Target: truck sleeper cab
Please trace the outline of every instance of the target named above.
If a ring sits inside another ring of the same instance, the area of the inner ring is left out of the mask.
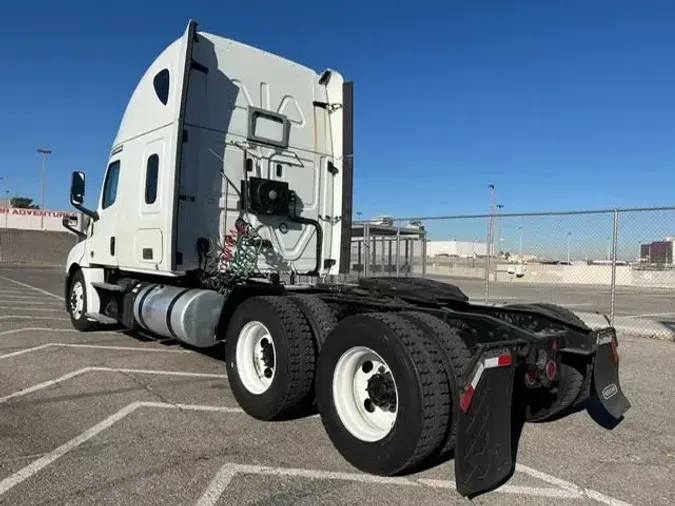
[[[351,284],[331,281],[338,274],[348,272],[352,200],[353,144],[352,84],[331,68],[320,73],[262,50],[204,32],[191,20],[182,36],[167,47],[149,67],[132,94],[111,150],[97,207],[85,207],[85,173],[73,172],[70,203],[90,218],[89,226],[69,255],[65,271],[66,308],[75,328],[88,332],[110,323],[177,340],[193,348],[207,348],[224,341],[229,385],[238,403],[249,415],[262,420],[286,419],[318,411],[329,439],[347,460],[363,471],[388,476],[411,471],[454,453],[458,492],[468,497],[495,487],[513,471],[510,412],[522,404],[527,421],[545,421],[597,398],[608,413],[618,419],[630,406],[619,387],[616,336],[612,328],[593,331],[560,307],[534,304],[498,308],[469,304],[466,295],[452,285],[415,278],[368,278]]]

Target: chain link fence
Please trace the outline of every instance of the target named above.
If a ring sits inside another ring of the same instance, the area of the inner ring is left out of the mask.
[[[528,302],[549,302],[568,307],[593,326],[605,325],[608,320],[621,331],[675,340],[675,207],[661,207],[554,213],[512,213],[459,216],[402,218],[385,218],[353,223],[351,244],[350,273],[341,280],[375,276],[420,276],[455,284],[467,294],[472,302],[502,304]],[[0,265],[64,265],[69,251],[79,240],[76,234],[65,232],[0,228]]]
[[[492,214],[467,216],[388,218],[354,223],[351,250],[351,276],[420,276],[452,283],[460,287],[473,302],[502,304],[529,302],[549,302],[567,307],[593,326],[606,325],[608,321],[624,332],[675,340],[675,207],[661,207],[551,213]]]

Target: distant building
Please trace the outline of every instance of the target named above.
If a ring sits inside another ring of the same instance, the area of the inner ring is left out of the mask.
[[[661,265],[673,265],[673,245],[675,239],[669,237],[661,241],[654,241],[650,243],[640,245],[640,262],[643,263]]]
[[[460,241],[456,240],[442,241],[427,241],[427,257],[444,256],[467,258],[483,257],[487,256],[487,243],[478,241]]]

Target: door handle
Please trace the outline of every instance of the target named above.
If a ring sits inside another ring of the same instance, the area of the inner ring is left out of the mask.
[[[113,256],[115,255],[115,237],[111,237],[110,240],[110,255]]]

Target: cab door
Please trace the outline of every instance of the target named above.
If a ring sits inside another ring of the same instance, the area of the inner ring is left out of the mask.
[[[109,162],[106,170],[98,208],[99,219],[93,222],[91,226],[91,234],[88,240],[89,247],[88,256],[89,263],[109,266],[118,266],[118,260],[117,253],[119,237],[119,228],[122,221],[122,208],[119,196],[119,184],[122,167],[122,161],[120,157],[112,157]]]

